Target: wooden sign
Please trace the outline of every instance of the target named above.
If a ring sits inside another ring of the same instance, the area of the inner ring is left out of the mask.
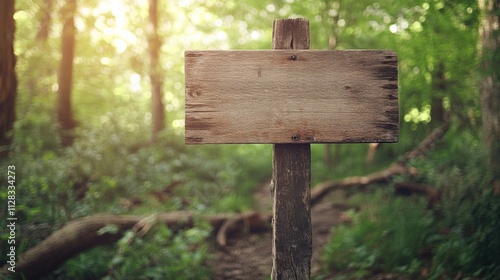
[[[315,51],[305,50],[264,50],[260,51],[185,51],[186,98],[185,109],[185,143],[190,144],[225,143],[343,143],[368,142],[397,142],[399,122],[398,99],[397,56],[393,51],[385,50]]]
[[[398,141],[399,113],[398,109],[397,58],[393,51],[383,50],[339,51],[309,51],[309,22],[304,19],[280,19],[273,22],[273,51],[185,51],[186,98],[185,139],[186,144],[225,143],[273,143],[273,177],[270,188],[273,196],[272,279],[309,279],[312,253],[312,233],[310,203],[310,186],[311,166],[310,143],[394,142]]]

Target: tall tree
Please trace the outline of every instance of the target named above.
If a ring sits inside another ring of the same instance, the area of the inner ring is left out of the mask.
[[[42,41],[46,41],[49,35],[52,20],[51,13],[53,9],[54,4],[54,0],[46,0],[41,2],[40,17],[40,24],[39,29],[37,35],[37,39]]]
[[[14,45],[15,23],[13,16],[14,14],[14,0],[5,0],[0,2],[0,157],[3,157],[6,153],[3,147],[11,144],[13,136],[10,133],[13,128],[15,117],[15,103],[17,92],[17,80],[15,72],[15,68],[16,60],[14,52]]]
[[[159,132],[163,130],[165,126],[165,115],[163,102],[162,89],[163,82],[161,74],[161,68],[159,65],[159,56],[162,42],[158,33],[158,0],[149,0],[149,13],[148,36],[148,42],[150,58],[149,73],[152,90],[152,117],[153,121],[152,140],[156,142]]]
[[[479,0],[479,4],[484,13],[479,31],[480,31],[480,39],[482,44],[481,63],[482,77],[480,83],[480,89],[482,108],[483,130],[483,139],[489,155],[489,163],[496,174],[496,179],[500,179],[500,67],[500,0]]]
[[[72,144],[74,139],[73,130],[77,124],[76,123],[73,118],[71,99],[73,72],[74,49],[75,41],[75,31],[74,18],[76,10],[76,0],[67,0],[62,10],[62,18],[63,22],[62,33],[62,42],[61,49],[62,55],[59,72],[59,87],[58,91],[59,95],[58,104],[58,119],[61,131],[61,141],[64,146],[68,146]]]

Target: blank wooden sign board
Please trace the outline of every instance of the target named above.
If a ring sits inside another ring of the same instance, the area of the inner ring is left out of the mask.
[[[185,143],[190,144],[253,143],[273,143],[273,268],[271,274],[272,279],[309,279],[312,237],[309,200],[310,196],[310,143],[398,142],[399,133],[398,83],[397,55],[391,50],[309,51],[309,23],[304,19],[275,20],[273,30],[273,50],[245,51],[185,51],[185,80],[186,84],[185,117]]]
[[[382,142],[393,142],[398,140],[397,58],[393,51],[299,51],[186,51],[186,143],[313,143]]]

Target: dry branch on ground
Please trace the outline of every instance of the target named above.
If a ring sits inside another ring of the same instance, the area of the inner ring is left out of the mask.
[[[402,159],[390,165],[387,169],[369,174],[370,175],[362,176],[349,177],[339,181],[328,181],[320,183],[313,188],[311,194],[311,205],[313,205],[320,201],[324,196],[334,190],[342,189],[355,186],[365,186],[378,183],[387,183],[395,176],[409,173],[413,175],[416,171],[408,166],[408,162],[413,159],[425,156],[445,134],[450,125],[446,124],[432,131],[420,144],[417,148],[406,153]]]

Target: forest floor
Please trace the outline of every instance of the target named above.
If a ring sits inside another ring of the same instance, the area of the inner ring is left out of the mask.
[[[222,248],[217,248],[212,252],[216,257],[209,263],[214,270],[214,279],[234,279],[238,280],[251,279],[255,280],[260,279],[265,279],[270,275],[272,264],[271,244],[272,232],[261,233],[241,234],[230,238],[227,245]],[[342,210],[325,199],[311,209],[313,237],[313,255],[311,263],[311,272],[313,275],[320,271],[321,267],[321,260],[320,256],[323,248],[330,238],[330,230],[332,226],[338,225],[341,221]],[[259,211],[271,211],[272,207],[272,199],[268,183],[264,183],[254,194],[255,199]]]
[[[214,247],[212,252],[215,257],[210,261],[209,265],[213,268],[214,272],[213,279],[222,280],[222,279],[241,280],[245,280],[249,279],[254,280],[269,279],[272,266],[272,233],[270,232],[240,234],[236,236],[232,236],[228,240],[228,244],[224,247]],[[311,208],[311,212],[313,239],[313,254],[311,262],[311,276],[319,275],[322,269],[321,256],[324,247],[331,238],[331,229],[332,227],[349,221],[343,213],[350,208],[348,206],[332,202],[331,198],[339,194],[333,191],[329,196],[325,197],[322,201],[316,204]],[[270,192],[268,182],[260,186],[254,194],[257,209],[260,211],[271,211],[272,207],[272,198]],[[378,274],[364,278],[371,280],[386,280],[405,279],[396,275],[390,274]],[[331,275],[328,279],[335,279],[335,275]],[[348,279],[343,276],[342,279]]]

